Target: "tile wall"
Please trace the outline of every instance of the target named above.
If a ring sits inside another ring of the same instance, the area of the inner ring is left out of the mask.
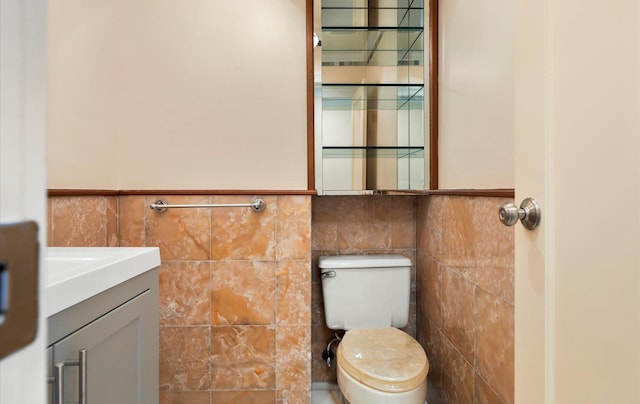
[[[84,197],[48,197],[48,221],[47,232],[48,246],[74,246],[109,247],[118,245],[118,196],[88,196]]]
[[[418,339],[425,348],[430,362],[429,379],[446,403],[514,403],[514,229],[502,225],[497,218],[498,206],[508,199],[472,197],[431,196],[417,198],[417,229],[418,271],[417,275]]]
[[[335,373],[328,369],[319,356],[334,333],[325,327],[317,259],[319,255],[399,253],[409,257],[417,266],[411,324],[406,329],[425,346],[430,362],[429,380],[448,403],[513,403],[514,229],[502,226],[496,218],[497,207],[506,200],[498,198],[435,196],[337,196],[333,197],[283,196],[266,197],[268,208],[261,216],[243,209],[201,209],[173,210],[161,215],[146,207],[159,196],[123,196],[119,197],[52,197],[49,201],[49,245],[102,246],[160,246],[162,258],[160,307],[161,335],[161,403],[238,403],[309,402],[310,381],[335,381]],[[171,203],[247,202],[245,196],[166,196]]]
[[[311,361],[311,196],[264,196],[268,208],[262,213],[236,208],[196,209],[176,209],[160,214],[148,208],[149,204],[161,198],[176,204],[244,203],[248,196],[148,196],[109,197],[50,197],[49,202],[49,245],[57,246],[160,246],[162,264],[160,271],[160,376],[161,403],[304,403],[310,401]]]
[[[321,355],[327,344],[333,337],[334,333],[325,326],[320,273],[317,264],[319,255],[355,254],[383,254],[390,253],[406,255],[414,264],[412,275],[412,288],[410,322],[405,330],[415,336],[415,273],[416,251],[416,196],[324,196],[313,197],[312,220],[312,248],[313,260],[312,293],[312,381],[317,382],[336,382],[335,369],[329,369],[322,359]]]

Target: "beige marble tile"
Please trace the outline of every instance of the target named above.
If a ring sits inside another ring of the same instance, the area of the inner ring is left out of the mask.
[[[329,382],[336,382],[336,371],[335,366],[329,368],[323,360],[322,355],[326,348],[328,343],[334,338],[334,331],[329,329],[324,324],[312,326],[312,362],[311,367],[312,377],[312,381]]]
[[[476,208],[473,220],[476,234],[475,236],[476,244],[476,261],[478,267],[493,267],[507,268],[515,266],[515,244],[514,240],[515,236],[515,227],[504,226],[499,220],[498,215],[499,206],[503,203],[508,202],[513,202],[513,199],[491,198],[476,198]]]
[[[47,246],[53,246],[53,234],[52,213],[52,207],[53,203],[52,201],[53,197],[48,197],[47,202],[47,236],[46,238],[47,242]]]
[[[514,237],[514,228],[502,225],[497,218],[498,205],[511,200],[496,198],[477,198],[477,207],[474,222],[477,243],[476,250],[477,262],[476,269],[477,283],[484,288],[513,304],[515,296],[514,285],[515,250]]]
[[[443,211],[443,223],[441,241],[441,253],[440,258],[442,263],[448,266],[455,267],[475,267],[475,261],[476,233],[474,225],[474,221],[476,204],[476,198],[464,197],[449,197],[445,204]]]
[[[410,259],[412,264],[411,269],[410,303],[409,312],[408,323],[406,327],[401,329],[410,335],[415,338],[416,334],[416,319],[418,303],[417,268],[418,262],[416,250],[393,250],[392,254],[398,254],[403,255]]]
[[[476,198],[476,211],[473,219],[476,232],[476,255],[477,265],[483,267],[510,267],[514,265],[515,259],[515,226],[509,227],[502,224],[498,218],[498,210],[501,205],[506,202],[513,202],[513,199],[505,198]]]
[[[337,230],[338,224],[336,216],[336,206],[338,199],[337,197],[322,196],[324,197],[313,196],[312,201],[312,250],[333,250],[337,249]]]
[[[275,323],[276,300],[275,290],[276,286],[276,262],[248,261],[216,261],[212,263],[211,282],[211,320],[213,325],[267,325]]]
[[[411,260],[410,287],[410,310],[409,323],[408,327],[415,327],[415,317],[417,306],[417,260],[417,252],[414,248],[413,250],[395,250],[391,253],[394,254],[399,253],[397,254],[403,255]],[[415,331],[412,332],[411,335],[415,335]]]
[[[401,249],[416,249],[416,197],[412,196],[390,196],[386,198],[391,198],[389,217],[391,224],[391,244],[392,248]]]
[[[191,391],[177,392],[162,391],[160,394],[160,404],[210,404],[210,393],[207,391]]]
[[[515,270],[514,266],[509,267],[476,267],[476,280],[478,285],[490,292],[499,296],[509,303],[513,305],[515,300]]]
[[[320,271],[317,265],[318,256],[323,255],[335,255],[336,251],[313,251],[312,288],[311,320],[312,324],[312,381],[327,381],[336,382],[336,375],[334,370],[327,367],[321,356],[327,344],[334,337],[334,332],[326,327],[325,322],[321,280],[319,275]]]
[[[100,247],[108,247],[107,232],[107,213],[108,205],[107,198],[102,196],[88,196],[86,197],[51,197],[51,224],[52,231],[51,246]]]
[[[117,196],[107,196],[106,199],[106,227],[107,247],[115,247],[119,246],[119,242],[118,211],[118,206],[119,202]]]
[[[258,213],[249,208],[244,209],[238,208],[217,208],[213,211],[211,231],[212,237],[212,256],[214,260],[275,260],[276,232],[276,218],[278,210],[277,197],[273,196],[260,197],[266,202],[266,209],[262,212]],[[214,196],[211,203],[246,203],[251,199],[246,196]]]
[[[426,197],[419,197],[418,201],[417,216],[417,248],[425,251],[427,255],[435,258],[440,259],[442,255],[443,219],[446,204],[450,198],[443,196],[430,196]]]
[[[424,310],[429,319],[434,322],[437,327],[441,327],[442,323],[442,272],[439,263],[432,259],[422,254],[418,254],[418,261],[421,269],[417,276],[417,287],[420,293],[420,300],[417,304]]]
[[[210,263],[205,261],[164,261],[161,266],[159,273],[159,319],[160,325],[210,325],[211,321],[210,298]]]
[[[311,387],[311,329],[308,327],[287,327],[279,326],[276,331],[276,365],[277,369],[276,382],[277,390],[303,390],[308,391]]]
[[[146,246],[145,229],[145,212],[149,208],[146,203],[146,198],[143,196],[119,196],[119,237],[120,246],[129,247],[135,247]]]
[[[475,288],[473,284],[459,274],[443,266],[442,277],[442,329],[443,333],[466,359],[470,363],[474,363],[475,312],[474,314],[475,294]]]
[[[442,395],[447,403],[452,404],[465,404],[474,403],[475,389],[475,382],[473,368],[455,348],[445,338],[443,341],[443,366]]]
[[[379,217],[388,212],[380,209],[376,212],[376,206],[385,201],[378,198],[369,198],[361,196],[349,196],[345,197],[341,197],[336,205],[336,218],[339,224],[337,231],[337,243],[338,249],[346,250],[387,249],[391,249],[391,222],[386,217],[382,217],[383,220],[376,220],[376,213]]]
[[[411,302],[409,309],[409,313],[408,322],[407,326],[401,328],[402,330],[414,338],[416,337],[416,310],[417,312],[415,300],[414,302]]]
[[[276,245],[276,260],[300,260],[309,261],[311,258],[311,197],[298,195],[288,196],[284,195],[277,198],[278,210],[277,216]]]
[[[275,356],[276,352],[275,331],[274,326],[215,326],[211,328],[212,352],[212,390],[221,391],[230,390],[234,391],[247,390],[275,390],[276,384],[276,375]]]
[[[412,264],[411,269],[410,302],[408,325],[403,330],[413,337],[415,338],[416,334],[417,320],[417,304],[418,306],[417,297],[418,290],[417,283],[417,251],[414,249],[410,250],[401,250],[396,252],[410,259]]]
[[[428,228],[427,224],[428,214],[427,207],[430,196],[418,196],[416,199],[416,248],[424,251],[433,257],[433,253],[427,249],[428,233]]]
[[[416,275],[415,284],[417,327],[418,335],[421,325],[420,326],[421,316],[427,317],[427,291],[422,284],[428,284],[425,280],[426,276],[428,257],[424,251],[418,251],[416,258]]]
[[[277,263],[277,276],[276,281],[277,295],[277,325],[302,326],[309,326],[311,323],[311,281],[310,262],[298,261],[285,261]]]
[[[428,379],[434,387],[440,392],[442,391],[442,385],[444,369],[444,364],[443,343],[444,338],[439,330],[434,324],[424,317],[420,317],[423,321],[420,322],[421,325],[419,330],[418,339],[425,350],[429,363]]]
[[[475,379],[475,387],[476,403],[481,404],[503,404],[505,403],[491,388],[477,373]]]
[[[311,300],[311,322],[312,326],[323,325],[325,324],[324,315],[325,317],[324,308],[324,302],[322,292],[322,286],[320,282],[313,282],[311,286],[312,287]]]
[[[170,209],[163,213],[159,213],[151,209],[145,209],[146,237],[146,245],[160,247],[161,260],[206,260],[211,258],[210,229],[211,209],[205,208],[191,208],[189,209]],[[146,202],[164,199],[170,204],[210,204],[210,196],[188,196],[172,195],[170,196],[150,196],[146,198]]]
[[[427,402],[430,404],[445,404],[441,397],[440,391],[435,389],[432,384],[428,384],[427,389]]]
[[[179,391],[210,390],[210,376],[209,372],[210,360],[210,327],[160,327],[159,339],[160,343],[159,366],[159,378],[160,390]]]
[[[278,404],[309,404],[311,401],[311,391],[307,390],[278,390],[276,396]]]
[[[276,403],[276,395],[275,391],[213,391],[211,394],[211,403],[218,404],[216,403],[251,404],[272,404]]]
[[[479,373],[489,384],[502,400],[508,403],[513,403],[514,398],[514,308],[503,300],[481,288],[477,288],[476,293],[477,320],[476,353],[476,365]]]

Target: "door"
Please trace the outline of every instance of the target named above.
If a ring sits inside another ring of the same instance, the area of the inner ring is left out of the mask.
[[[518,0],[516,28],[516,198],[518,202],[527,196],[535,197],[542,205],[542,223],[535,231],[527,231],[519,224],[516,232],[516,364],[515,403],[640,403],[640,11],[640,0],[614,0],[603,2],[576,0]]]
[[[80,349],[87,349],[87,387],[87,402],[94,404],[130,403],[147,404],[154,404],[158,402],[157,376],[157,344],[153,342],[157,337],[157,319],[154,315],[156,301],[152,297],[151,292],[147,291],[89,324],[53,345],[53,363],[78,361]],[[79,401],[79,366],[64,366],[64,403],[75,403]]]
[[[45,176],[46,82],[46,0],[0,0],[0,223],[35,220],[39,228],[39,242],[41,246],[46,245],[46,180]],[[0,404],[27,403],[44,403],[46,388],[45,380],[46,374],[45,354],[46,324],[40,313],[37,336],[33,343],[0,361]],[[40,298],[40,308],[39,313],[43,312]],[[44,284],[40,275],[40,285]]]

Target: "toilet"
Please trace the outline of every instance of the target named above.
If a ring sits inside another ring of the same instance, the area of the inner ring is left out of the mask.
[[[408,324],[411,278],[411,260],[401,255],[345,255],[341,256],[320,256],[319,261],[322,283],[326,324],[332,330],[347,330],[336,351],[338,387],[349,404],[424,404],[427,394],[427,375],[429,367],[427,356],[419,343],[409,335],[398,329]]]

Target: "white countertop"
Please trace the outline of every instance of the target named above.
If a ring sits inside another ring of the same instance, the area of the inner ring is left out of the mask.
[[[45,290],[44,294],[45,300],[44,309],[46,318],[80,302],[160,265],[160,256],[158,247],[149,248],[145,247],[49,247],[44,249],[44,262]]]

